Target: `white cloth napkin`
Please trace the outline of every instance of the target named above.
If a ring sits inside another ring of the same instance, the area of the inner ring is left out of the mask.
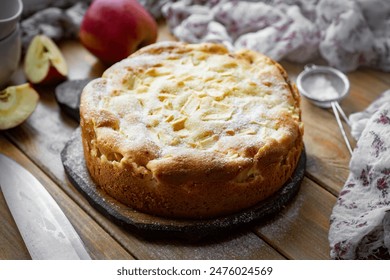
[[[336,259],[390,259],[390,90],[387,91],[364,111],[350,115],[350,119],[354,136],[358,138],[357,146],[354,151],[350,163],[350,174],[340,193],[336,204],[331,215],[329,237],[331,258]]]
[[[168,1],[163,7],[163,13],[174,35],[181,40],[192,43],[205,42],[220,42],[231,48],[249,48],[264,53],[277,61],[283,58],[296,62],[308,62],[321,56],[329,65],[345,71],[352,71],[363,65],[390,71],[390,1],[386,0],[271,0],[256,1],[216,0],[211,1],[199,0],[184,0],[182,1]]]
[[[209,42],[223,43],[231,49],[248,48],[264,53],[276,60],[285,59],[295,62],[305,63],[322,57],[329,65],[344,71],[352,71],[361,66],[368,66],[390,72],[390,1],[385,0],[233,0],[137,0],[155,17],[164,16],[172,32],[179,39],[190,43]],[[82,18],[91,0],[42,0],[39,5],[26,5],[22,27],[23,34],[22,38],[24,50],[35,35],[44,34],[55,40],[66,38],[76,38]]]

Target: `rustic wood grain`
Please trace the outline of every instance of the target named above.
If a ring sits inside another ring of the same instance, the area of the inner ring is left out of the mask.
[[[305,128],[304,140],[307,156],[306,174],[315,181],[335,195],[337,195],[344,183],[348,175],[349,171],[348,165],[350,156],[333,115],[322,109],[314,106],[305,100],[302,100],[302,116]],[[354,141],[351,139],[350,143],[354,146]]]
[[[336,199],[333,195],[322,188],[309,179],[304,179],[301,189],[294,201],[290,204],[278,215],[274,219],[267,221],[256,228],[256,232],[271,245],[278,249],[285,256],[290,259],[312,260],[319,259],[330,259],[328,238],[329,220],[331,212],[336,201]]]
[[[347,114],[357,112],[363,110],[371,103],[382,93],[390,88],[390,73],[375,71],[362,70],[360,71],[356,71],[348,74],[351,84],[351,88],[350,95],[345,101],[343,105]],[[387,75],[387,82],[386,84],[385,79]]]
[[[389,76],[390,72],[385,72],[376,70],[368,69],[367,68],[366,72],[368,75],[372,75],[372,76],[376,77],[382,81],[386,84],[388,85],[388,89],[390,89],[390,80]]]
[[[245,228],[237,230],[237,232],[229,233],[222,237],[211,239],[196,243],[170,239],[147,239],[142,236],[126,231],[101,215],[93,209],[90,209],[88,213],[116,240],[137,259],[207,259],[283,259],[283,256],[248,229]]]
[[[160,23],[159,21],[159,29],[157,41],[175,41],[177,40],[170,32],[168,25],[163,22],[165,21],[161,21]]]
[[[70,67],[68,77],[70,80],[74,79],[95,78],[100,77],[104,71],[108,66],[99,61],[99,60],[84,48],[79,45],[81,44],[77,41],[67,40],[69,41],[64,41],[59,44],[61,50],[64,55],[65,59]]]
[[[26,260],[31,259],[26,247],[14,221],[9,210],[7,206],[3,195],[1,191],[0,192],[0,240],[0,260]]]
[[[53,197],[57,202],[77,231],[86,246],[87,250],[93,259],[133,259],[133,257],[125,250],[108,234],[76,204],[44,173],[13,145],[8,142],[4,137],[0,137],[0,152],[12,158],[23,166],[33,174],[37,178]],[[16,235],[18,246],[22,246],[20,238]],[[5,256],[1,255],[0,259],[3,257],[8,258],[10,254],[5,254]],[[9,221],[9,215],[6,214],[4,217]],[[20,253],[25,253],[22,249]],[[13,230],[17,230],[14,226]]]
[[[231,233],[226,237],[221,238],[221,237],[205,242],[190,244],[184,244],[183,242],[175,241],[149,241],[145,240],[138,244],[139,248],[138,256],[142,259],[163,259],[204,260],[219,260],[274,260],[285,259],[284,257],[253,233],[245,230],[235,233]]]

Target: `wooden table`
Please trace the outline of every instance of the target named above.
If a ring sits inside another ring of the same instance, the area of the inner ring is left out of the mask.
[[[272,219],[258,223],[250,228],[245,228],[226,236],[193,244],[177,240],[147,240],[116,225],[96,211],[67,179],[60,158],[60,152],[78,124],[61,111],[55,100],[53,87],[39,90],[40,100],[38,107],[31,117],[19,127],[0,133],[0,152],[12,157],[35,175],[43,184],[56,200],[79,234],[93,259],[329,259],[329,245],[328,240],[329,218],[339,192],[349,173],[348,165],[350,156],[331,111],[318,108],[302,99],[303,120],[305,125],[304,139],[307,155],[307,167],[305,177],[296,198]],[[349,74],[351,85],[351,95],[340,104],[348,114],[362,110],[381,93],[390,88],[390,74],[372,70],[364,69]],[[0,259],[30,259],[29,255],[0,191]],[[70,69],[69,79],[77,79],[100,76],[105,67],[76,41],[67,41],[60,44]],[[304,66],[282,62],[293,81],[301,70]],[[166,27],[161,25],[159,40],[173,40]],[[19,84],[25,81],[21,70],[15,74],[14,83]]]

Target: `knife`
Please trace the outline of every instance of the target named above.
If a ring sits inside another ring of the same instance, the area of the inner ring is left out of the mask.
[[[32,259],[47,260],[62,260],[71,259],[76,260],[85,259],[89,260],[91,259],[77,233],[59,206],[38,180],[29,172],[13,160],[0,153],[0,188],[3,193],[7,204],[24,241]]]

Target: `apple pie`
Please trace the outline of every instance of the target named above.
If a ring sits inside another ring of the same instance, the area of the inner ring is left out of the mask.
[[[262,54],[248,50],[231,52],[221,45],[212,43],[190,44],[175,42],[160,42],[144,48],[106,70],[101,78],[95,79],[84,88],[81,99],[80,112],[83,148],[87,167],[95,184],[118,201],[136,210],[154,215],[178,218],[209,218],[233,213],[253,206],[272,195],[283,186],[293,173],[303,148],[303,125],[301,121],[300,96],[294,84],[290,82],[284,69],[277,63]]]

